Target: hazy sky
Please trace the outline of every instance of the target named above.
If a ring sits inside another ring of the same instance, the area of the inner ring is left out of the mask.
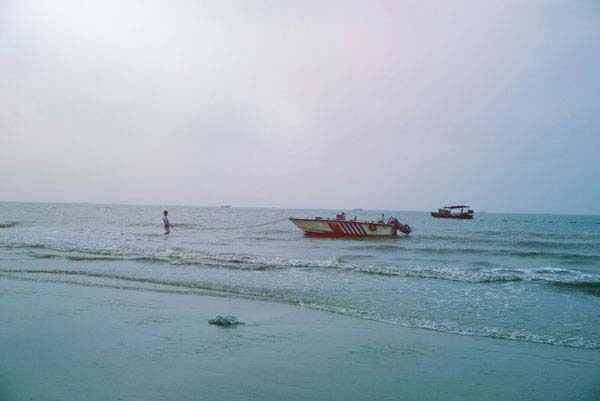
[[[600,213],[600,0],[492,1],[241,1],[1,0],[0,5],[0,200],[116,202],[134,203],[346,208],[429,209],[451,202],[467,202],[479,210],[494,211]]]

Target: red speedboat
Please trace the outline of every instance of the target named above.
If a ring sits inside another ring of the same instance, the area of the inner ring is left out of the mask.
[[[340,238],[344,237],[355,238],[376,238],[395,237],[400,233],[407,235],[411,232],[411,228],[406,224],[402,224],[394,217],[390,217],[385,223],[383,217],[379,222],[370,221],[347,220],[344,212],[336,215],[336,219],[325,219],[320,217],[310,218],[289,218],[293,223],[304,232],[305,236],[316,237]]]

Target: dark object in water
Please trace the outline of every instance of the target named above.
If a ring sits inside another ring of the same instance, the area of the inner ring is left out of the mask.
[[[470,207],[467,205],[455,205],[451,206],[448,206],[441,208],[436,212],[431,212],[431,216],[435,218],[441,218],[462,219],[473,219],[474,211],[469,209],[465,212],[463,210]],[[452,210],[456,209],[460,209],[460,213],[452,213]]]
[[[218,315],[214,318],[209,320],[208,321],[209,324],[214,325],[225,327],[231,327],[242,324],[244,323],[240,321],[235,317],[233,316],[224,316]]]

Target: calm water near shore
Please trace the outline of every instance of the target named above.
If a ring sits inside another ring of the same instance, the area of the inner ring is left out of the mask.
[[[600,217],[510,214],[477,214],[474,221],[434,220],[425,212],[382,211],[413,226],[411,237],[381,240],[308,239],[286,219],[290,216],[332,216],[336,211],[242,208],[168,207],[174,228],[169,236],[164,236],[161,224],[162,207],[111,205],[0,203],[0,275],[11,278],[139,289],[156,288],[199,291],[224,297],[249,297],[302,306],[384,323],[390,326],[406,326],[470,336],[478,336],[595,350],[600,349]],[[377,219],[381,211],[355,212],[360,219]]]

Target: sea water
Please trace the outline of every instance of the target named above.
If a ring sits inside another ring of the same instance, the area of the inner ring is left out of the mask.
[[[479,213],[472,221],[434,219],[426,212],[390,211],[346,211],[349,216],[367,220],[379,219],[381,214],[393,215],[414,229],[410,236],[386,239],[309,239],[289,221],[288,217],[334,216],[334,210],[291,210],[272,208],[231,208],[168,206],[169,216],[174,228],[165,236],[161,223],[163,206],[0,203],[0,275],[9,279],[61,282],[75,285],[204,293],[225,297],[259,298],[389,324],[466,335],[588,349],[600,349],[600,216],[588,216]]]

